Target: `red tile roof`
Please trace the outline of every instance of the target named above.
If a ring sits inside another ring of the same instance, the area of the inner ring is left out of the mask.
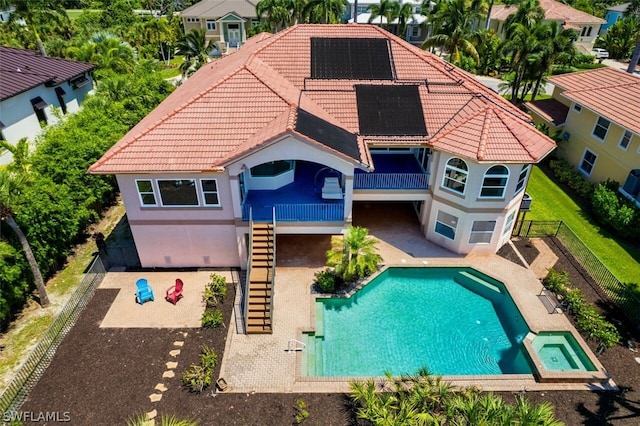
[[[538,100],[533,102],[528,102],[525,104],[528,109],[536,113],[544,119],[555,126],[564,125],[570,108],[555,99],[551,98],[549,99]]]
[[[432,54],[415,47],[375,26],[350,24],[346,25],[298,25],[274,35],[261,34],[251,39],[236,52],[204,66],[129,132],[98,161],[89,170],[94,173],[174,172],[219,170],[258,147],[290,134],[357,163],[354,159],[296,131],[297,109],[302,109],[331,124],[356,134],[360,131],[354,84],[364,82],[352,80],[311,80],[310,37],[361,38],[389,38],[397,79],[375,82],[366,80],[366,84],[418,84],[428,136],[422,137],[409,136],[371,137],[363,134],[357,138],[361,161],[368,162],[367,144],[427,145],[433,141],[441,149],[456,155],[469,156],[481,161],[504,162],[537,162],[555,148],[553,141],[532,129],[529,116],[482,85],[473,77]],[[486,126],[477,138],[459,143],[469,121],[488,109],[494,112],[496,125]],[[485,139],[481,148],[481,134]]]
[[[568,99],[640,135],[640,77],[609,67],[586,71],[560,75],[549,78],[550,82],[563,90],[562,95]]]
[[[94,65],[88,63],[41,56],[35,51],[0,46],[0,101],[17,95],[30,89],[46,83],[57,85],[65,81],[83,74],[94,69]]]
[[[567,24],[571,27],[575,28],[575,24],[602,24],[606,22],[604,19],[596,17],[585,12],[573,8],[565,4],[555,0],[540,0],[540,6],[545,12],[545,20],[550,21],[558,21]],[[517,6],[494,5],[491,11],[491,20],[497,20],[504,21],[517,10]]]

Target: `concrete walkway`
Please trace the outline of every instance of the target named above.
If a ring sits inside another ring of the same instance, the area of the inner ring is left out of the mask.
[[[539,253],[535,260],[530,264],[529,269],[533,271],[537,278],[541,280],[545,278],[548,273],[548,270],[554,266],[558,260],[558,258],[548,246],[543,239],[535,238],[530,240],[533,245],[538,251]]]

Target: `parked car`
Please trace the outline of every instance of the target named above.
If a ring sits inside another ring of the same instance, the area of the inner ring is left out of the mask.
[[[591,52],[591,54],[595,56],[596,59],[605,59],[609,57],[609,53],[607,50],[600,48],[593,48]]]

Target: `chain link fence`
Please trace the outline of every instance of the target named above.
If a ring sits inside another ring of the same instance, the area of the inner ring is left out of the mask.
[[[560,241],[576,260],[593,279],[608,298],[615,303],[628,319],[636,330],[640,332],[640,300],[629,285],[621,282],[598,258],[578,236],[563,221],[522,221],[513,235],[530,238],[547,236],[555,237]]]
[[[19,368],[17,372],[0,396],[0,413],[7,413],[16,412],[24,402],[29,392],[35,385],[40,378],[51,361],[57,348],[76,321],[105,275],[105,267],[100,256],[96,256],[80,283],[70,298],[36,345],[32,351]]]

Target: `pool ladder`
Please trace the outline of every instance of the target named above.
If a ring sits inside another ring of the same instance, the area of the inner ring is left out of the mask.
[[[296,339],[290,339],[288,342],[287,349],[285,349],[289,352],[294,351],[302,351],[305,347],[306,349],[306,344],[303,342]],[[302,345],[300,346],[297,345]]]

